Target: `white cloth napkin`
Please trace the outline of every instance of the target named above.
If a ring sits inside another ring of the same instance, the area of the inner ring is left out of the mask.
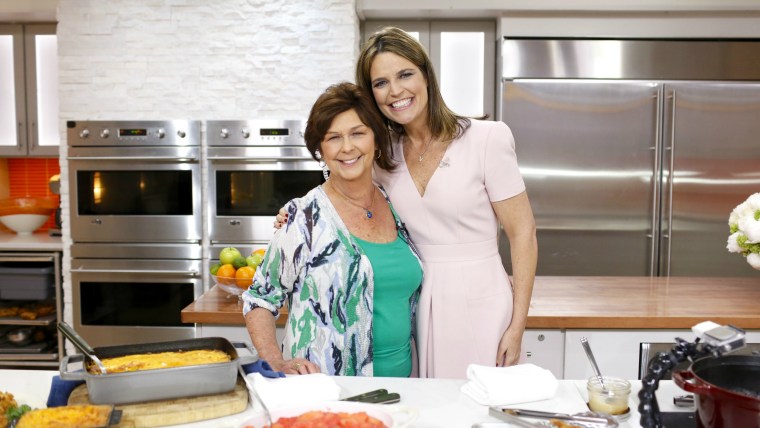
[[[533,364],[522,364],[506,367],[493,367],[471,364],[467,368],[467,381],[460,390],[481,405],[496,406],[501,406],[549,399],[555,396],[559,383],[554,375],[549,371]]]
[[[254,372],[245,376],[269,410],[282,407],[293,407],[329,401],[339,400],[340,395],[340,386],[329,376],[321,373],[287,376],[283,378],[267,378],[258,373]],[[260,405],[255,398],[255,394],[251,393],[251,399],[254,409],[261,409]]]

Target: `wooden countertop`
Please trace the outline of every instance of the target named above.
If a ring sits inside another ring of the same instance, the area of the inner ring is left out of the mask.
[[[688,329],[700,322],[708,320],[721,324],[732,324],[744,329],[759,329],[760,324],[760,273],[757,278],[658,277],[536,277],[527,326],[529,328],[566,329]],[[182,322],[243,325],[242,307],[234,297],[228,299],[224,291],[215,287],[182,311]],[[287,314],[283,314],[278,321],[278,325],[283,325]]]
[[[228,293],[219,287],[214,285],[211,289],[181,311],[181,322],[187,323],[223,324],[238,325],[244,325],[245,323],[242,313],[242,302],[239,298]],[[275,324],[280,327],[285,325],[288,314],[287,308],[283,308],[280,312],[280,315]]]

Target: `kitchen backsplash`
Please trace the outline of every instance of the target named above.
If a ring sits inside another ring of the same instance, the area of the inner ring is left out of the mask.
[[[9,198],[26,196],[39,197],[45,197],[58,200],[59,196],[52,193],[48,184],[50,177],[60,173],[59,158],[11,158],[6,160],[8,177],[7,192]],[[54,217],[52,214],[50,218],[37,232],[43,232],[55,226]],[[12,232],[0,224],[0,230],[7,232]]]

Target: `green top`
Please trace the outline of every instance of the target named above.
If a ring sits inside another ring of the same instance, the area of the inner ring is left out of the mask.
[[[387,377],[409,377],[412,367],[411,336],[412,335],[410,299],[422,281],[422,270],[420,264],[408,245],[399,236],[391,243],[376,243],[363,240],[352,235],[369,259],[374,276],[373,325],[372,330],[373,336],[374,376]]]

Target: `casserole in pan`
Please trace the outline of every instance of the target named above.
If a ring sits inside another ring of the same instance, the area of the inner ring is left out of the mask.
[[[234,389],[239,366],[254,362],[259,358],[251,346],[242,342],[231,342],[224,338],[212,337],[165,342],[112,346],[95,348],[95,352],[101,359],[164,352],[179,352],[199,350],[221,350],[230,356],[230,361],[157,369],[115,373],[97,374],[90,373],[86,370],[69,370],[69,363],[82,362],[85,368],[94,363],[89,358],[79,354],[63,357],[60,366],[61,378],[65,380],[84,380],[87,385],[90,402],[94,404],[121,404],[225,393]],[[247,349],[249,355],[240,356],[237,351],[241,348]]]

